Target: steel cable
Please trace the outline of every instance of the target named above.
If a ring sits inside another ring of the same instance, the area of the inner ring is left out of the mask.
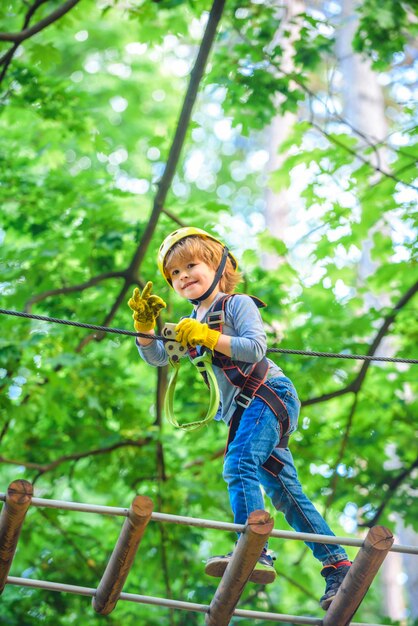
[[[159,335],[150,334],[103,326],[84,323],[45,316],[26,313],[26,312],[15,311],[4,309],[0,309],[0,314],[25,318],[54,323],[93,330],[102,333],[110,333],[137,337],[148,338],[153,340],[170,341],[167,338]],[[359,355],[343,353],[320,352],[269,347],[266,352],[274,353],[291,354],[303,356],[345,359],[370,361],[391,362],[414,364],[418,364],[418,359],[412,359],[393,357],[389,357],[370,355]]]

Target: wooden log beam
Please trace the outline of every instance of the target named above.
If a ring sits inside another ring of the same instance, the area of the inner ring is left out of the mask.
[[[4,504],[0,516],[0,594],[3,592],[16,549],[22,525],[33,496],[33,488],[32,484],[25,480],[16,480],[9,485]]]
[[[251,513],[244,530],[240,537],[230,560],[212,600],[205,618],[205,626],[227,626],[231,619],[235,608],[241,596],[246,583],[254,568],[265,544],[273,528],[274,522],[267,511],[258,510]]]
[[[115,607],[128,575],[147,525],[151,518],[153,503],[151,499],[145,496],[136,496],[133,501],[112,554],[109,560],[102,578],[92,601],[92,605],[97,614],[108,615]]]
[[[358,608],[394,541],[391,531],[384,526],[375,526],[370,529],[348,573],[329,608],[323,620],[323,626],[348,626]]]

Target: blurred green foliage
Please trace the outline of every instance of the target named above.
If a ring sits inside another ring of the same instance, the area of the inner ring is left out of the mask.
[[[170,193],[132,287],[149,279],[168,304],[163,321],[176,321],[190,306],[176,299],[156,270],[155,255],[161,239],[181,222],[215,230],[232,239],[237,218],[250,222],[263,208],[264,185],[278,192],[290,187],[297,171],[304,181],[301,198],[307,208],[321,208],[313,218],[307,212],[302,238],[288,247],[277,234],[258,229],[245,249],[237,250],[244,273],[243,289],[269,303],[263,314],[271,347],[365,354],[385,319],[416,281],[416,200],[413,194],[416,154],[413,111],[402,110],[392,124],[406,139],[401,147],[389,144],[392,176],[376,176],[371,157],[355,133],[334,126],[321,135],[310,122],[307,102],[327,63],[335,62],[333,24],[322,34],[323,19],[305,12],[294,19],[300,26],[293,71],[281,71],[282,45],[270,46],[280,22],[275,3],[228,3]],[[209,9],[210,2],[82,2],[58,22],[25,42],[7,70],[0,96],[0,307],[101,325],[115,303],[129,265],[143,237],[177,123],[180,107],[203,31],[202,8]],[[160,420],[156,401],[157,373],[139,359],[133,340],[111,334],[82,346],[88,330],[0,316],[0,491],[16,478],[33,480],[37,496],[127,507],[137,492],[152,497],[159,512],[231,521],[227,492],[221,476],[225,426],[216,422],[200,433],[184,435]],[[378,522],[393,527],[395,513],[417,527],[416,479],[416,378],[413,365],[372,364],[356,394],[349,390],[361,370],[362,362],[273,354],[274,358],[294,381],[303,402],[299,429],[291,444],[303,486],[338,534],[346,534],[347,522],[359,535],[383,506]],[[10,574],[96,587],[121,527],[121,519],[36,508],[29,511]],[[228,551],[235,538],[227,533],[150,523],[125,591],[208,604],[217,584],[203,575],[203,562],[210,554]],[[122,602],[108,618],[95,616],[87,598],[8,586],[1,599],[2,624],[10,626],[97,624],[201,625],[203,616]],[[269,588],[248,587],[239,606],[284,613],[322,616],[317,601],[323,586],[317,562],[298,542],[274,540],[270,543],[278,558],[279,581]],[[376,21],[374,2],[361,4],[356,48],[387,62],[405,43],[406,5],[394,15],[397,3],[385,3]],[[268,126],[274,115],[298,111],[299,118],[282,146],[283,164],[267,178],[249,165],[248,156],[267,147]],[[397,312],[381,350],[415,359],[418,332],[416,302],[412,298]],[[179,412],[205,415],[205,387],[189,366],[183,365],[179,387]],[[18,32],[28,5],[9,1],[0,6],[0,31]],[[374,585],[355,618],[365,622],[385,619],[379,585]],[[122,303],[112,314],[111,325],[131,329],[131,311]],[[363,279],[358,270],[365,241],[371,242],[372,271]],[[267,270],[262,263],[265,251],[281,257],[277,270]],[[47,1],[38,8],[37,18],[45,17],[60,3]],[[284,519],[276,513],[276,527],[288,528]],[[2,41],[2,55],[11,45]]]

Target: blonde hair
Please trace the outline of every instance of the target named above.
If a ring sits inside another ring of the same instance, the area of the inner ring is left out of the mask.
[[[164,272],[167,278],[169,278],[170,268],[181,262],[191,259],[198,259],[204,262],[216,272],[220,264],[224,247],[219,243],[209,238],[191,235],[177,242],[168,252],[164,261]],[[242,278],[241,273],[235,270],[233,265],[229,256],[228,256],[223,274],[219,282],[220,291],[227,293],[233,293],[235,288]]]

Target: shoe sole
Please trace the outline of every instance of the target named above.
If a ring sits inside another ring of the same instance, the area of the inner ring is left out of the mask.
[[[327,611],[335,597],[335,595],[329,598],[328,598],[320,603],[321,608],[325,611]]]
[[[264,585],[272,583],[276,579],[277,575],[275,570],[269,569],[262,570],[264,569],[253,570],[248,580],[248,581]],[[205,568],[205,573],[213,577],[222,578],[225,571],[229,562],[230,561],[217,561],[219,562],[208,563]]]

